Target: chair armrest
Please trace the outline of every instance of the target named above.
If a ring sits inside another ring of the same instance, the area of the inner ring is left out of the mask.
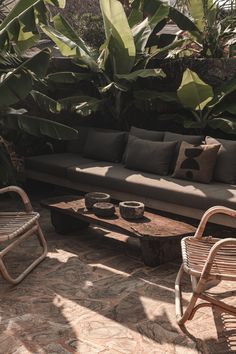
[[[0,194],[9,193],[13,192],[18,194],[20,197],[25,207],[26,212],[30,212],[34,210],[33,209],[30,201],[27,195],[24,190],[16,186],[10,186],[8,187],[7,187],[0,189]]]
[[[204,214],[195,233],[194,237],[198,239],[200,239],[202,236],[205,229],[206,225],[211,217],[216,214],[225,214],[232,217],[236,217],[236,211],[232,209],[222,206],[216,206],[207,210]]]
[[[235,254],[236,252],[236,238],[227,238],[225,239],[219,240],[219,241],[215,243],[215,244],[211,249],[206,261],[205,265],[203,269],[202,276],[204,278],[208,276],[211,270],[214,260],[217,255],[218,252],[225,246],[233,246],[230,249],[231,252],[233,247],[234,250],[235,248]],[[236,263],[235,261],[235,265],[233,265],[231,264],[232,267],[235,267]],[[227,249],[225,251],[227,254]],[[230,267],[229,269],[229,274],[230,272]]]

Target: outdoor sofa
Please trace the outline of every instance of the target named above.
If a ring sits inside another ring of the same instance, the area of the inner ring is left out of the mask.
[[[236,209],[236,141],[189,135],[184,135],[168,132],[151,131],[133,127],[129,133],[80,127],[77,141],[67,142],[65,152],[26,158],[25,167],[26,178],[44,182],[84,192],[93,191],[103,191],[111,194],[114,199],[121,200],[136,200],[143,201],[147,207],[189,217],[200,219],[204,211],[210,207],[220,205]],[[217,216],[214,222],[232,225],[231,218]],[[201,155],[200,147],[205,150],[205,156]]]

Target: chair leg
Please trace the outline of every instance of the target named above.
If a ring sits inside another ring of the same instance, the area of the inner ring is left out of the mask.
[[[43,249],[43,251],[41,255],[23,271],[18,277],[14,278],[10,275],[4,263],[2,254],[1,256],[0,254],[0,271],[2,274],[5,280],[6,280],[12,284],[15,285],[19,283],[46,257],[47,253],[47,244],[42,231],[39,225],[38,225],[37,229],[34,233],[29,236],[31,236],[35,234],[37,237]],[[20,243],[25,239],[24,235],[20,236],[15,243],[9,250],[13,249],[14,247]]]
[[[191,298],[187,307],[185,311],[183,312],[182,296],[181,283],[184,273],[184,269],[182,264],[181,266],[177,276],[175,284],[175,295],[176,311],[176,315],[177,321],[179,325],[184,325],[186,321],[190,319],[196,303],[198,299],[198,295],[195,293],[192,294]]]

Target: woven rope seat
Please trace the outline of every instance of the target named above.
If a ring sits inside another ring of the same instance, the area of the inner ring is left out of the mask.
[[[186,272],[192,275],[200,277],[210,252],[213,246],[222,239],[210,237],[204,237],[200,239],[196,239],[192,237],[187,237],[182,240],[182,250],[183,264]],[[214,277],[219,277],[226,280],[231,279],[234,275],[236,280],[236,248],[229,244],[224,244],[219,250],[214,258],[210,274]]]
[[[27,212],[0,212],[0,242],[7,241],[5,240],[10,240],[22,234],[23,232],[28,230],[31,226],[35,224],[36,220],[39,219],[39,214],[35,212],[25,213]]]
[[[12,211],[0,212],[0,272],[5,279],[10,283],[14,285],[18,284],[43,260],[44,260],[47,254],[47,244],[38,220],[40,216],[38,213],[33,210],[30,200],[24,190],[16,186],[11,186],[0,189],[0,194],[11,193],[15,193],[20,198],[22,203],[24,206],[24,211]],[[42,249],[41,254],[21,273],[17,276],[13,277],[8,269],[8,265],[5,262],[5,256],[30,237],[36,237]]]

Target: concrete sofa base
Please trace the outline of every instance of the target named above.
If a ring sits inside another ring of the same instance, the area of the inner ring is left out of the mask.
[[[25,174],[26,174],[26,178],[51,184],[60,186],[79,191],[84,192],[97,191],[106,192],[112,195],[113,198],[117,200],[138,200],[144,202],[146,206],[155,210],[160,210],[182,216],[193,218],[199,220],[205,211],[205,210],[198,209],[187,206],[180,205],[146,197],[139,195],[131,194],[133,193],[122,192],[101,186],[74,182],[66,178],[44,173],[37,171],[26,169]],[[210,220],[217,224],[233,227],[236,228],[236,221],[232,218],[222,215],[218,215]]]

